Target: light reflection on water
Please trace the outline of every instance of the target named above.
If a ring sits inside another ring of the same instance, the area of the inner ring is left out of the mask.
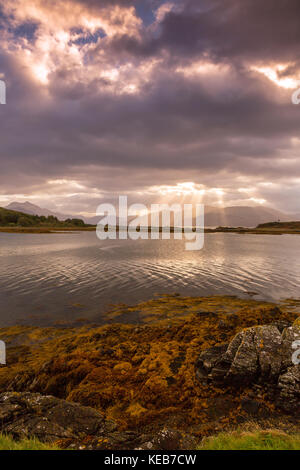
[[[206,234],[204,250],[198,251],[185,251],[185,240],[143,241],[119,240],[99,241],[94,232],[69,234],[0,234],[0,326],[15,323],[21,318],[26,318],[32,323],[46,323],[55,320],[70,320],[76,317],[93,317],[106,309],[109,304],[122,302],[132,304],[152,297],[156,293],[178,292],[184,295],[201,295],[226,294],[245,295],[247,291],[258,292],[258,298],[275,299],[290,297],[300,297],[300,265],[299,261],[300,237],[296,235],[269,236],[228,234],[224,233]]]

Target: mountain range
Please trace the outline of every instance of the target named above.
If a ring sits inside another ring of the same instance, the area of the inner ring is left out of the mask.
[[[45,208],[42,208],[38,206],[27,201],[28,202],[21,203],[23,202],[13,202],[8,205],[9,206],[4,207],[9,210],[12,210],[25,213],[31,215],[46,216],[46,217],[50,216],[54,216],[58,218],[60,220],[64,220],[70,217],[67,215],[62,214],[54,212]]]
[[[233,206],[227,207],[205,206],[205,227],[230,226],[256,227],[258,224],[277,221],[285,222],[288,221],[296,221],[300,220],[300,214],[289,214],[264,206]],[[86,223],[96,225],[101,218],[100,216],[86,217],[76,215],[64,214],[58,212],[54,212],[48,209],[40,207],[27,201],[23,203],[19,202],[13,202],[6,206],[6,209],[17,211],[32,215],[45,216],[51,215],[56,217],[60,220],[65,220],[68,218],[81,218]]]
[[[294,220],[300,220],[299,215],[293,214],[287,214],[275,209],[263,206],[232,206],[223,208],[211,206],[205,206],[205,227],[228,226],[232,226],[236,227],[240,226],[245,227],[255,227],[259,224],[267,222],[276,221],[284,222]]]

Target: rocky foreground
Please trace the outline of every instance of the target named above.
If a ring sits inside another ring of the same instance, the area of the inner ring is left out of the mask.
[[[263,427],[279,428],[288,432],[299,431],[300,413],[300,365],[295,363],[298,356],[293,346],[300,338],[300,323],[298,305],[292,302],[281,306],[226,297],[198,298],[168,296],[134,307],[144,313],[146,325],[114,324],[102,326],[87,325],[79,328],[53,328],[16,327],[0,329],[0,338],[7,343],[7,367],[0,367],[0,430],[16,438],[34,436],[45,442],[55,442],[64,448],[99,449],[187,449],[195,447],[202,437],[233,428],[242,423],[254,422]]]

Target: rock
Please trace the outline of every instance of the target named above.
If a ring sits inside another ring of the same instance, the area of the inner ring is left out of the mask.
[[[211,371],[216,369],[217,367],[221,367],[221,363],[220,358],[222,358],[228,347],[228,343],[224,345],[216,346],[208,349],[202,352],[199,357],[196,363],[196,376],[200,381],[204,383],[208,383],[211,378]],[[227,368],[221,369],[220,376],[224,377],[231,363],[229,363]]]
[[[86,407],[50,396],[43,396],[39,394],[26,392],[25,393],[8,392],[0,394],[0,432],[12,434],[14,438],[30,437],[34,436],[45,442],[50,442],[60,439],[73,438],[77,438],[88,435],[101,435],[111,429],[111,423],[105,421],[104,416],[92,408]]]
[[[197,363],[197,377],[206,377],[214,381],[225,381],[237,384],[244,384],[253,382],[255,379],[268,380],[276,380],[279,374],[281,365],[281,358],[280,347],[282,343],[281,336],[278,329],[271,325],[257,327],[252,327],[242,331],[235,336],[228,346],[218,346],[205,351],[200,356]]]
[[[275,326],[269,325],[249,328],[239,333],[230,344],[225,355],[223,361],[232,362],[226,378],[231,381],[239,383],[247,383],[251,382],[255,379],[273,381],[277,379],[280,372],[281,364],[281,354],[280,347],[282,343],[280,332]]]
[[[280,321],[280,320],[273,323],[271,324],[276,327],[278,328],[276,329],[278,329],[281,334],[284,330],[285,329],[291,326],[291,323],[283,320]]]
[[[248,398],[244,398],[241,403],[242,409],[244,410],[249,414],[255,416],[257,415],[261,407],[261,404],[255,400],[253,399]]]
[[[288,368],[287,372],[281,375],[278,382],[278,387],[280,391],[279,396],[277,400],[277,405],[283,409],[289,412],[300,415],[300,365],[295,365],[292,367]]]
[[[155,436],[142,436],[141,441],[142,441],[141,445],[136,450],[171,450],[186,449],[184,450],[194,449],[198,443],[197,439],[195,437],[177,430],[167,429],[163,429]]]
[[[196,377],[203,383],[224,384],[242,387],[261,384],[263,390],[276,395],[276,404],[289,412],[299,411],[300,393],[300,365],[293,364],[293,343],[300,339],[300,322],[298,318],[293,325],[283,329],[282,334],[275,324],[247,328],[237,334],[228,345],[222,345],[207,349],[201,353],[196,364]],[[249,413],[255,412],[257,405],[253,402],[244,402],[244,409],[249,409]]]
[[[200,311],[195,312],[195,315],[202,318],[217,318],[218,315],[215,312],[203,310],[198,310]]]
[[[234,328],[234,325],[229,323],[230,322],[223,321],[225,320],[220,320],[218,324],[218,329],[219,327],[220,331],[225,330],[223,331],[228,331]]]
[[[5,392],[0,395],[0,432],[12,435],[14,439],[29,438],[37,438],[43,442],[53,442],[58,441],[59,446],[66,449],[93,450],[108,449],[112,450],[137,448],[142,449],[172,450],[179,449],[194,449],[197,442],[194,437],[176,430],[165,429],[151,434],[143,434],[130,431],[119,431],[116,424],[112,421],[106,420],[101,413],[93,409],[50,396],[46,396],[36,393]]]
[[[300,325],[298,325],[296,320],[293,325],[285,329],[284,330],[282,334],[282,369],[286,369],[294,365],[292,359],[293,347],[293,343],[296,341],[300,340]]]

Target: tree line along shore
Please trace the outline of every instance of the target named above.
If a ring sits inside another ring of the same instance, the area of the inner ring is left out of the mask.
[[[15,233],[51,233],[59,231],[65,232],[72,231],[96,231],[96,225],[86,224],[81,218],[69,218],[63,221],[54,216],[42,216],[32,215],[16,211],[6,209],[0,207],[0,232]],[[289,234],[300,234],[300,221],[293,221],[289,222],[272,222],[261,224],[254,228],[242,227],[231,227],[221,226],[214,228],[205,228],[204,233],[217,233],[222,232],[226,233],[249,234],[270,234],[274,235]],[[170,227],[170,232],[174,234],[174,227]],[[162,226],[156,229],[162,233]],[[117,226],[115,230],[119,231],[121,227]],[[150,232],[150,228],[147,230]]]

